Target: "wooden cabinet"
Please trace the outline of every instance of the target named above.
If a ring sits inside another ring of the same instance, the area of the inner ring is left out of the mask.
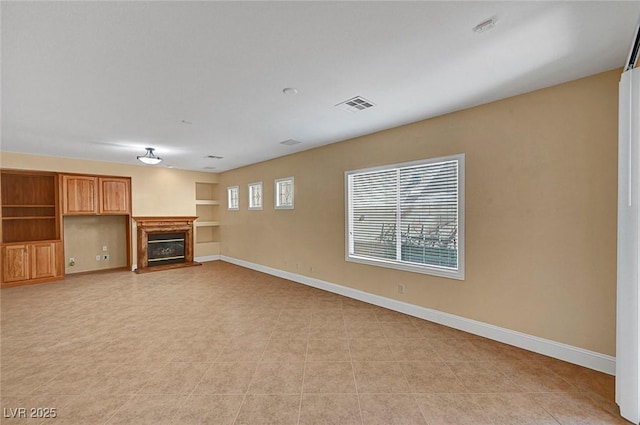
[[[6,287],[61,279],[63,271],[62,264],[62,245],[60,229],[59,192],[58,175],[54,173],[16,170],[1,170],[1,188],[2,224],[1,245],[0,249],[1,259],[0,286]]]
[[[35,279],[47,278],[59,276],[62,274],[59,268],[57,259],[59,254],[61,243],[57,242],[42,242],[29,244],[29,248],[30,278]]]
[[[123,177],[93,176],[87,175],[61,175],[63,214],[68,215],[93,215],[98,214],[129,215],[131,211],[131,178]]]
[[[131,267],[130,228],[131,200],[131,179],[127,177],[118,177],[2,169],[0,183],[1,229],[0,238],[0,287],[7,287],[44,282],[62,279],[64,272],[64,251],[62,241],[65,227],[62,215],[72,216],[113,215],[125,216],[127,268]]]
[[[104,177],[99,177],[99,196],[100,200],[99,205],[99,210],[100,214],[116,214],[121,215],[126,214],[130,214],[131,210],[130,205],[130,178]]]
[[[2,246],[2,254],[3,259],[2,263],[3,269],[3,282],[7,283],[25,280],[28,280],[30,275],[29,265],[28,246],[27,244],[22,244],[18,245]]]
[[[2,275],[3,287],[42,282],[57,279],[62,277],[61,257],[62,253],[62,242],[58,241],[44,241],[19,244],[2,245]]]
[[[102,258],[99,263],[93,264],[92,258],[94,254],[109,255],[108,251],[99,251],[92,253],[93,247],[87,252],[82,252],[82,246],[94,244],[95,247],[108,246],[119,251],[123,248],[126,252],[126,268],[131,269],[131,213],[132,209],[131,192],[131,178],[122,176],[89,175],[73,174],[60,174],[62,212],[64,216],[62,233],[66,233],[80,222],[91,222],[96,232],[91,231],[91,236],[84,237],[76,230],[67,234],[67,240],[64,257],[79,257],[78,267],[74,269],[66,268],[66,272],[73,273],[77,270],[87,271],[104,270],[119,263],[121,257],[116,257],[116,262],[105,263],[106,259]],[[103,225],[108,222],[111,227],[117,218],[113,216],[120,216],[124,221],[124,234],[105,237],[101,230]],[[112,243],[124,235],[124,246],[116,247]],[[63,262],[62,267],[66,267]]]
[[[63,214],[98,214],[98,177],[92,176],[62,175],[62,188],[63,194],[62,198],[63,204]]]

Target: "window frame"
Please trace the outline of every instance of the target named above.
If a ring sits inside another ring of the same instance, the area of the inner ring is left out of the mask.
[[[345,261],[418,273],[460,280],[465,280],[465,153],[451,155],[420,160],[346,171],[345,178]],[[416,263],[404,262],[400,260],[388,260],[352,255],[352,239],[350,238],[353,228],[350,218],[352,214],[352,207],[350,196],[352,192],[350,176],[359,174],[389,170],[397,170],[405,168],[444,162],[458,161],[458,168],[457,231],[457,255],[458,265],[457,269],[433,265],[420,265]]]
[[[248,194],[249,204],[248,210],[262,210],[264,205],[263,186],[262,182],[248,183]],[[260,201],[259,205],[254,205],[253,200],[253,190],[259,190],[260,197]]]
[[[231,187],[227,187],[227,209],[231,211],[238,211],[239,209],[239,201],[240,197],[239,186],[229,186]],[[231,201],[231,194],[232,190],[236,192],[236,201],[237,203],[235,207],[232,206]]]
[[[274,209],[294,209],[295,201],[295,194],[294,177],[285,177],[287,178],[282,178],[274,180],[274,189],[275,193],[274,200]],[[291,182],[291,204],[280,204],[280,184],[285,182]]]

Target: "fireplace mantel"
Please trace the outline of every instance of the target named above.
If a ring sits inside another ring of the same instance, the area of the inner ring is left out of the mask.
[[[150,271],[164,270],[168,269],[202,265],[193,261],[193,222],[198,218],[195,216],[140,216],[132,218],[136,221],[137,229],[137,273],[142,273]],[[148,242],[150,234],[174,233],[181,232],[185,233],[184,250],[185,262],[163,265],[149,266],[148,255]]]

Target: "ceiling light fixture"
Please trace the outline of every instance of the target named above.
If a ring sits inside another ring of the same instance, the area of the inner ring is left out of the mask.
[[[299,92],[298,91],[296,88],[292,88],[288,87],[290,88],[285,88],[281,91],[285,94],[288,95],[295,95]]]
[[[161,162],[162,158],[155,156],[154,152],[154,148],[147,147],[146,150],[146,154],[141,156],[137,156],[137,159],[145,164],[151,165],[155,165]]]
[[[480,33],[485,32],[495,27],[496,23],[496,19],[494,18],[490,18],[480,23],[473,28],[473,32]]]

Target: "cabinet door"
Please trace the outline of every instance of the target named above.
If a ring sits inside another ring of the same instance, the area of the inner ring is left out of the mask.
[[[57,246],[61,243],[51,242],[45,242],[41,243],[34,243],[30,244],[30,254],[29,259],[31,267],[31,278],[34,279],[58,276]]]
[[[130,180],[125,178],[115,178],[99,177],[100,197],[100,214],[130,214]]]
[[[3,282],[11,282],[25,280],[29,279],[29,259],[27,245],[11,245],[2,247]]]
[[[97,214],[98,210],[98,192],[97,177],[89,176],[80,176],[62,175],[63,199],[63,214]]]

